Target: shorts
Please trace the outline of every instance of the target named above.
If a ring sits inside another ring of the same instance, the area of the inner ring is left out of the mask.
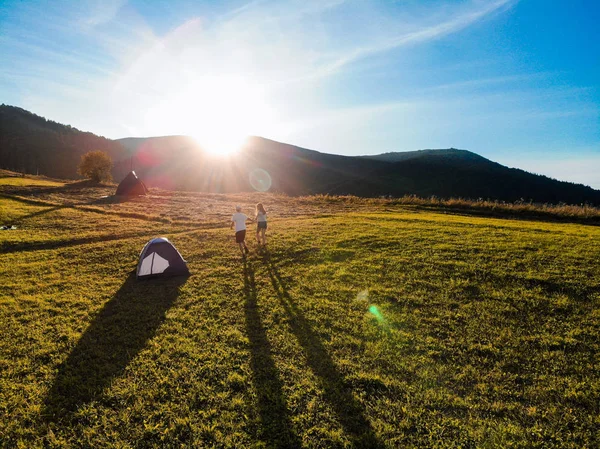
[[[245,241],[246,231],[247,230],[240,230],[242,231],[238,231],[235,233],[236,243],[242,243]]]
[[[265,221],[258,221],[257,224],[257,231],[261,229],[267,229],[267,222]]]

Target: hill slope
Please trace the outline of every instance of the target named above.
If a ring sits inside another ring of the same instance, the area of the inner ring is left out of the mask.
[[[535,175],[519,169],[509,168],[466,150],[448,149],[444,150],[426,150],[403,153],[390,153],[373,157],[377,160],[384,159],[391,164],[372,174],[383,183],[390,186],[397,195],[415,192],[422,196],[436,195],[441,197],[488,198],[509,201],[530,201],[556,203],[562,202],[573,204],[588,202],[592,204],[600,204],[600,192],[584,185],[554,180],[542,175]]]
[[[207,153],[191,137],[175,136],[144,138],[127,138],[113,141],[44,119],[19,108],[2,105],[0,109],[0,167],[62,178],[77,178],[76,167],[82,154],[92,149],[100,149],[109,153],[114,161],[113,176],[118,182],[133,167],[148,185],[174,190],[185,190],[209,192],[244,192],[259,188],[294,195],[319,194],[350,194],[359,196],[406,195],[477,198],[511,201],[521,200],[540,202],[580,204],[585,202],[600,205],[600,192],[585,186],[556,180],[503,166],[468,151],[452,149],[442,150],[426,150],[402,153],[388,153],[376,156],[353,157],[328,154],[258,137],[250,137],[239,153],[228,158],[217,158]]]
[[[470,151],[451,148],[449,149],[427,149],[414,151],[398,152],[389,152],[376,155],[362,156],[358,156],[364,159],[376,160],[388,162],[400,162],[412,159],[431,157],[442,158],[449,160],[449,161],[460,162],[464,164],[489,163],[490,161],[477,154]]]
[[[168,136],[170,137],[130,138],[117,140],[134,155],[134,164],[136,171],[151,185],[169,188],[215,192],[233,192],[253,190],[248,174],[258,169],[266,171],[270,179],[270,190],[296,195],[322,193],[333,193],[341,185],[354,182],[362,183],[364,196],[369,194],[367,189],[376,189],[378,183],[373,180],[369,181],[365,173],[387,167],[387,162],[365,160],[354,157],[327,154],[259,137],[249,137],[238,154],[224,158],[216,157],[207,153],[191,138],[184,136]]]
[[[523,447],[574,448],[598,446],[600,373],[596,368],[600,344],[599,227],[470,217],[415,210],[386,202],[352,199],[351,207],[329,207],[327,198],[288,198],[294,217],[279,214],[284,206],[270,209],[269,250],[261,255],[250,241],[251,256],[241,261],[225,224],[234,203],[250,208],[256,197],[213,195],[226,206],[221,213],[192,224],[169,213],[170,199],[204,207],[204,199],[174,191],[163,198],[141,198],[101,211],[67,201],[62,204],[0,196],[0,221],[18,224],[17,231],[4,231],[0,257],[0,411],[0,439],[5,447],[194,447],[252,448],[349,447]],[[133,273],[142,246],[156,235],[166,235],[188,261],[192,277],[136,282]]]
[[[92,150],[101,150],[106,152],[117,162],[127,157],[124,148],[117,142],[101,137],[89,132],[84,132],[70,126],[51,121],[18,107],[0,105],[0,167],[7,169],[33,174],[40,174],[63,179],[77,179],[77,169],[81,156],[85,153]]]
[[[163,187],[205,191],[222,192],[248,191],[253,189],[247,175],[259,167],[270,174],[272,190],[294,195],[307,194],[350,194],[359,196],[406,195],[476,198],[486,198],[509,201],[563,202],[573,204],[583,203],[600,204],[600,192],[583,185],[564,182],[506,167],[465,150],[427,150],[378,156],[354,157],[327,154],[259,137],[249,138],[240,153],[225,161],[209,157],[192,141],[181,136],[168,138],[149,138],[122,142],[139,155],[137,169],[143,177],[150,177],[149,184]],[[142,160],[153,160],[148,167]],[[155,162],[170,159],[171,163]],[[144,156],[149,151],[153,156]]]

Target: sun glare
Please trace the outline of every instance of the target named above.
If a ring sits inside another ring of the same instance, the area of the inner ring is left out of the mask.
[[[176,93],[148,112],[145,119],[150,123],[159,123],[161,128],[182,130],[179,132],[194,137],[206,152],[216,155],[229,155],[239,150],[247,136],[260,133],[272,123],[272,114],[264,99],[262,87],[251,84],[243,77],[219,76],[201,76],[182,85]]]
[[[227,133],[225,130],[223,133],[212,133],[208,136],[203,134],[191,135],[198,143],[203,150],[214,156],[228,156],[233,154],[240,150],[247,136],[246,134]]]

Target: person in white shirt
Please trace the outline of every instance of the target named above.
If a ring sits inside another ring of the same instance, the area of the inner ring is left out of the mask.
[[[267,218],[267,214],[265,209],[262,203],[258,203],[256,206],[255,217],[257,224],[256,236],[259,247],[261,244],[261,236],[262,238],[262,245],[266,246],[266,240]]]
[[[230,229],[235,226],[235,233],[236,243],[238,244],[243,257],[250,252],[249,251],[245,243],[246,227],[246,222],[249,217],[242,213],[240,206],[236,206],[236,213],[234,213],[231,219],[231,224]]]

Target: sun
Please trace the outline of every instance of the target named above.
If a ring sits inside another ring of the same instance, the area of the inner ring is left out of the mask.
[[[273,114],[265,99],[264,91],[260,85],[252,83],[240,76],[227,76],[205,75],[184,83],[173,93],[147,115],[147,121],[159,123],[161,128],[176,129],[182,134],[190,135],[197,141],[203,150],[213,155],[229,155],[239,150],[248,136],[259,134],[273,123]]]
[[[224,133],[222,134],[216,134],[208,136],[204,135],[192,135],[192,136],[203,150],[213,156],[229,156],[238,152],[242,147],[247,138],[247,134]]]

